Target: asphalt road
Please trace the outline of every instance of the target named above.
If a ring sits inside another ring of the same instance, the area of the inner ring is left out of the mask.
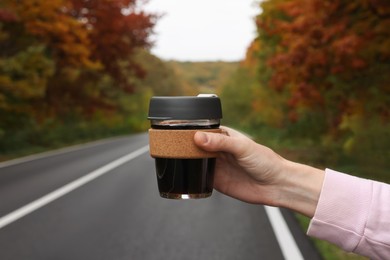
[[[159,198],[153,160],[145,149],[147,142],[147,134],[141,134],[108,140],[11,163],[0,164],[0,260],[89,259],[246,259],[288,259],[282,252],[280,242],[276,237],[264,207],[244,203],[230,198],[214,191],[212,197],[207,199],[178,201]],[[121,157],[135,152],[141,151],[122,164],[104,169],[105,173],[49,201],[40,200],[43,204],[35,209],[31,209],[8,223],[4,223],[5,216],[9,216],[17,210],[49,194],[82,177],[101,169]],[[319,259],[318,255],[289,212],[283,211],[285,217],[304,259]]]

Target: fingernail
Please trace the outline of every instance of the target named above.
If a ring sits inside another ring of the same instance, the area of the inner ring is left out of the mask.
[[[198,140],[200,140],[202,144],[206,144],[208,141],[208,135],[206,133],[202,132],[197,132],[198,138],[197,136]]]

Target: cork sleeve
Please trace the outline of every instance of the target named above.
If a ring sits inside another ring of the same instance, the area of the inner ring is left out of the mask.
[[[198,131],[204,131],[209,132],[222,133],[222,129],[182,130],[173,130],[149,129],[149,137],[150,155],[155,158],[167,158],[188,159],[209,158],[213,158],[217,157],[217,153],[209,152],[204,151],[197,147],[193,141],[195,133]]]

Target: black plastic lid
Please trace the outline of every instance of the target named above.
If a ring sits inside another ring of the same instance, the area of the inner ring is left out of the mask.
[[[153,120],[182,120],[189,119],[187,120],[208,119],[222,119],[222,112],[221,103],[219,97],[209,95],[211,96],[182,96],[170,97],[156,96],[151,98],[149,106],[149,110],[148,119]]]

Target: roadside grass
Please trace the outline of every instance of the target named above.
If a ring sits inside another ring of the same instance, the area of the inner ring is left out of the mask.
[[[19,158],[32,155],[46,152],[59,149],[91,142],[106,138],[110,138],[106,136],[101,136],[103,137],[87,138],[81,138],[66,142],[57,142],[50,145],[42,145],[24,146],[19,149],[12,150],[12,151],[0,154],[0,162],[2,162]]]
[[[64,148],[71,146],[76,145],[87,143],[98,140],[105,137],[103,136],[100,138],[99,137],[93,138],[79,138],[72,140],[64,141],[60,141],[54,142],[50,144],[37,144],[29,146],[28,145],[20,147],[19,149],[15,149],[0,154],[0,162],[6,161],[23,157],[32,155],[46,152],[59,149]]]
[[[103,139],[127,135],[140,132],[125,126],[116,127],[105,127],[101,125],[85,125],[81,126],[75,123],[75,125],[59,126],[53,129],[44,129],[40,131],[36,131],[35,133],[23,133],[9,138],[5,141],[0,139],[0,162],[14,159],[35,154],[49,151],[64,148],[70,146],[86,143]]]

